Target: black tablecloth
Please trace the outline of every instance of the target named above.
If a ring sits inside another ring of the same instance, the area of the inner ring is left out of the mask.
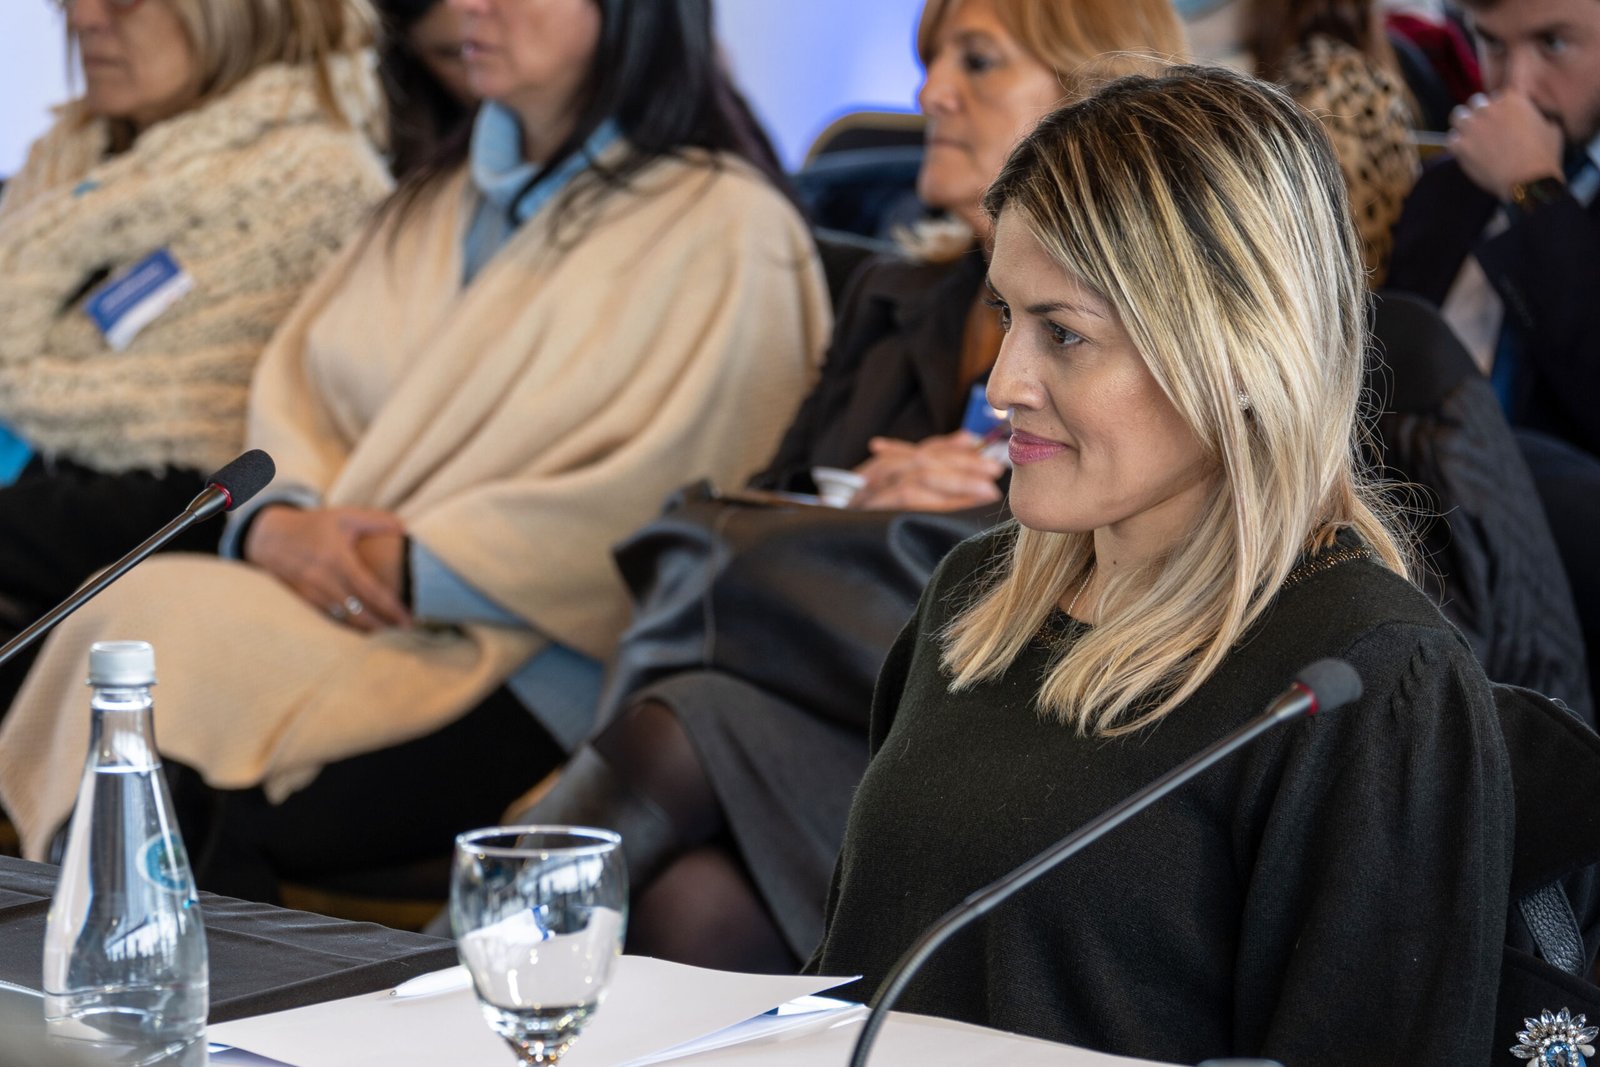
[[[416,975],[456,964],[454,942],[366,923],[356,923],[203,893],[200,897],[208,944],[210,979],[210,1022],[215,1023],[386,989]],[[0,980],[37,991],[40,987],[44,929],[58,868],[0,856]]]

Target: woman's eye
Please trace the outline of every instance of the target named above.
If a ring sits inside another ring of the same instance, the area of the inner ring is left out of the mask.
[[[983,302],[987,307],[997,310],[1000,327],[1003,331],[1009,331],[1011,324],[1011,314],[1009,306],[1001,300],[985,297]]]
[[[1551,33],[1541,35],[1539,44],[1542,50],[1551,55],[1558,55],[1565,51],[1567,46],[1566,39],[1558,34]]]
[[[979,74],[988,71],[998,64],[993,57],[981,53],[973,52],[962,52],[961,61],[963,69],[969,73]]]
[[[1080,335],[1065,327],[1055,323],[1046,321],[1046,326],[1051,336],[1053,343],[1061,347],[1070,347],[1080,343],[1085,339]]]

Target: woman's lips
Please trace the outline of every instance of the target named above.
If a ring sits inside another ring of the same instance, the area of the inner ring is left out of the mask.
[[[1008,450],[1010,459],[1014,465],[1020,466],[1042,461],[1066,451],[1068,446],[1060,442],[1030,434],[1020,430],[1014,430],[1009,440]]]

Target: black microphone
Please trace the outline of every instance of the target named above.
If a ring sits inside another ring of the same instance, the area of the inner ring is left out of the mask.
[[[259,449],[252,449],[245,452],[214,473],[208,481],[206,488],[187,505],[184,514],[193,516],[193,521],[203,521],[225,511],[231,511],[253,497],[271,481],[275,474],[275,464],[267,453]]]
[[[208,481],[206,488],[189,503],[183,512],[111,566],[100,572],[55,608],[0,647],[0,665],[31,644],[141,561],[174,539],[194,524],[235,508],[255,495],[271,481],[275,473],[274,463],[268,454],[260,450],[249,450],[219,469]]]
[[[921,966],[949,937],[986,913],[1054,867],[1133,816],[1279,724],[1320,711],[1334,710],[1361,697],[1361,678],[1347,661],[1328,657],[1305,667],[1262,715],[1229,734],[997,880],[971,894],[924,931],[889,972],[873,997],[870,1011],[854,1047],[849,1067],[864,1067],[872,1045],[892,1007]]]

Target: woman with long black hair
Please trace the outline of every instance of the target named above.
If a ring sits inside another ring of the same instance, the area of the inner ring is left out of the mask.
[[[669,489],[701,477],[738,485],[766,460],[804,392],[828,331],[825,290],[805,226],[775,184],[775,168],[716,61],[709,0],[451,0],[464,19],[465,56],[474,89],[484,96],[469,143],[415,171],[362,241],[324,276],[272,344],[253,387],[249,441],[277,457],[279,479],[231,528],[224,545],[239,561],[178,558],[142,570],[75,620],[43,653],[0,743],[4,801],[35,855],[66,814],[85,739],[77,685],[83,641],[103,632],[143,634],[160,650],[163,686],[157,730],[167,755],[226,792],[212,851],[195,841],[201,885],[242,895],[270,896],[276,874],[309,877],[448,853],[453,832],[497,818],[515,796],[560,762],[589,727],[602,664],[629,612],[608,548],[651,515]]]

